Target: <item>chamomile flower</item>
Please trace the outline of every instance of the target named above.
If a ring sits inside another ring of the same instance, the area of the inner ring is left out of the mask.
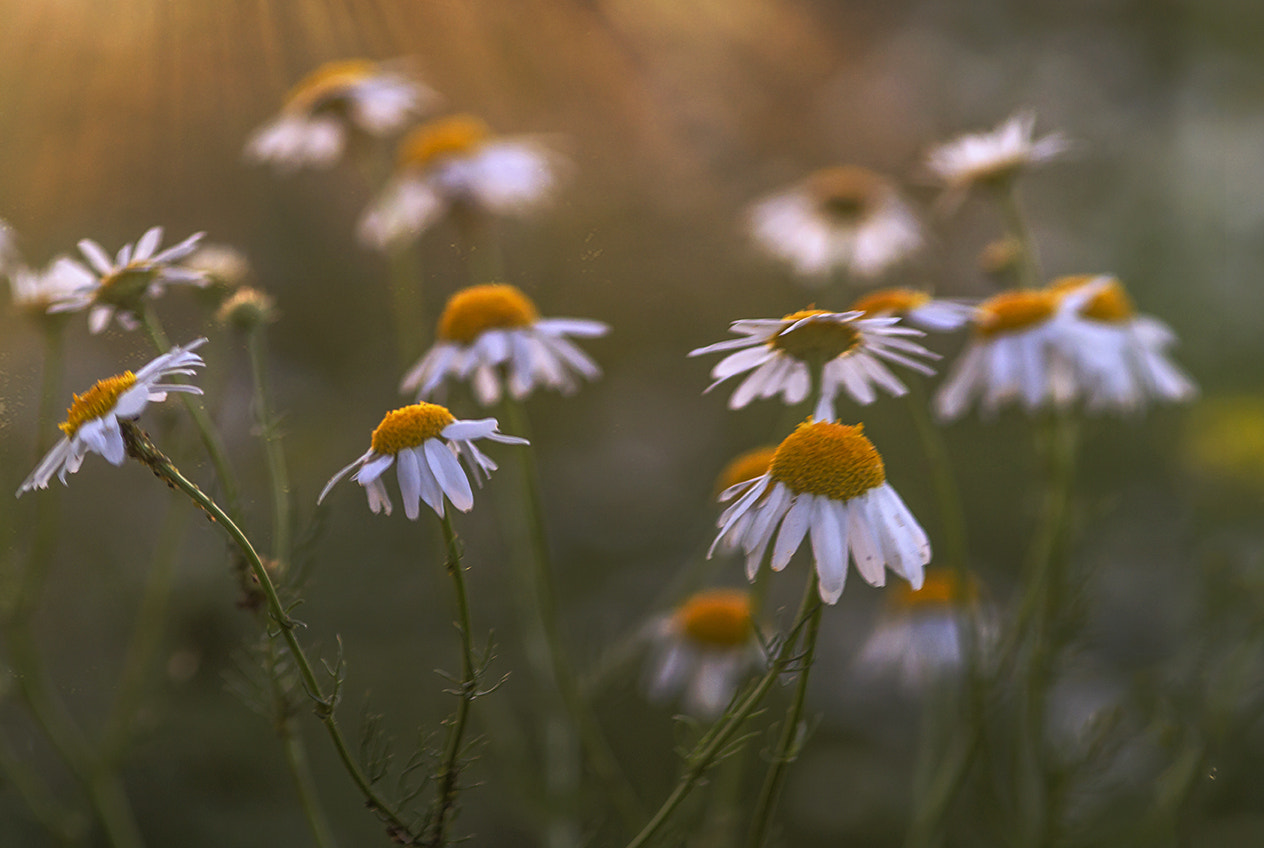
[[[874,277],[913,253],[922,245],[921,226],[889,180],[869,170],[854,166],[839,166],[818,170],[799,183],[753,204],[747,215],[748,230],[756,242],[771,254],[789,263],[799,275],[822,277],[837,267],[861,277]]]
[[[752,618],[751,598],[748,592],[729,589],[713,589],[695,593],[658,625],[654,634],[655,645],[647,687],[651,698],[657,700],[671,698],[683,692],[683,706],[688,713],[705,718],[712,718],[720,714],[732,698],[744,676],[757,666],[761,657]]]
[[[1168,359],[1166,352],[1177,340],[1171,328],[1156,318],[1137,314],[1130,298],[1118,278],[1106,275],[1065,276],[1050,284],[1051,290],[1071,295],[1086,292],[1090,295],[1079,308],[1073,354],[1079,358],[1086,376],[1083,391],[1085,407],[1088,412],[1111,411],[1124,413],[1139,411],[1151,400],[1163,402],[1186,402],[1197,395],[1197,386],[1181,369]]]
[[[393,507],[381,476],[394,464],[407,518],[418,519],[422,500],[443,518],[445,496],[459,511],[468,512],[474,504],[468,477],[457,458],[463,460],[478,485],[499,467],[473,443],[485,439],[505,444],[526,445],[528,440],[499,433],[496,419],[457,420],[446,407],[428,403],[418,403],[389,412],[373,432],[370,449],[331,478],[318,497],[318,505],[336,483],[355,470],[353,479],[366,489],[371,510],[389,515]]]
[[[864,313],[864,317],[894,316],[927,331],[950,332],[959,329],[968,323],[974,310],[972,306],[959,302],[933,298],[929,293],[907,288],[889,288],[870,292],[860,297],[851,305],[850,309]]]
[[[456,205],[496,215],[524,215],[536,209],[551,197],[564,164],[560,156],[542,145],[537,139],[524,136],[496,137],[482,120],[470,115],[455,115],[425,124],[408,134],[400,145],[395,173],[364,215],[358,230],[363,243],[380,249],[418,236]]]
[[[1005,187],[1019,172],[1059,157],[1071,147],[1071,143],[1063,134],[1055,132],[1038,139],[1034,138],[1035,114],[1024,111],[1011,117],[990,132],[967,134],[932,149],[927,158],[927,165],[932,174],[956,194],[964,193],[974,186]]]
[[[129,371],[99,381],[82,395],[76,395],[67,413],[67,420],[58,426],[65,435],[46,455],[18,489],[17,497],[29,490],[46,488],[54,473],[64,485],[66,474],[77,472],[87,453],[97,453],[117,467],[125,460],[126,450],[119,422],[138,418],[150,402],[163,402],[170,392],[202,394],[198,387],[189,384],[160,382],[172,375],[190,376],[205,362],[193,351],[207,341],[201,338],[159,356],[134,373]]]
[[[900,326],[898,317],[866,317],[859,311],[838,313],[809,309],[789,314],[781,319],[744,319],[733,322],[730,329],[744,338],[723,341],[691,351],[690,356],[735,350],[712,368],[710,390],[731,377],[750,372],[734,392],[728,404],[731,409],[742,408],[754,399],[781,395],[787,405],[795,405],[808,397],[816,368],[820,371],[820,394],[813,416],[824,421],[836,419],[834,402],[841,389],[862,406],[875,401],[878,387],[896,397],[907,393],[907,387],[884,365],[883,359],[931,376],[934,371],[914,357],[938,360],[939,356],[906,337],[926,335],[921,330]]]
[[[91,269],[76,262],[82,272],[83,285],[51,305],[47,311],[55,313],[87,309],[90,333],[100,333],[115,318],[124,329],[132,330],[140,326],[137,316],[144,298],[159,296],[167,284],[205,285],[206,278],[203,273],[178,263],[193,253],[205,233],[198,233],[167,249],[158,251],[163,235],[163,227],[153,227],[145,232],[135,245],[125,244],[113,260],[98,243],[89,239],[80,240],[78,246]]]
[[[727,490],[742,483],[753,480],[767,473],[777,450],[776,444],[750,450],[734,458],[721,472],[717,479],[715,493],[717,497]],[[723,553],[734,553],[739,547],[735,540],[738,534],[730,533],[718,547]]]
[[[437,100],[437,95],[400,66],[366,60],[346,60],[323,64],[298,83],[285,98],[280,114],[255,131],[247,143],[245,153],[249,160],[273,164],[279,171],[291,171],[301,167],[329,167],[343,154],[350,132],[357,131],[380,137],[397,131]]]
[[[936,395],[933,406],[940,419],[951,420],[961,417],[977,397],[984,415],[991,416],[1006,403],[1019,402],[1029,414],[1046,405],[1064,409],[1082,393],[1087,376],[1076,344],[1086,331],[1078,310],[1092,298],[1090,288],[1068,292],[1047,288],[1004,291],[978,305],[972,318],[973,336]]]
[[[923,582],[923,569],[932,557],[928,537],[893,488],[887,483],[882,458],[863,432],[863,426],[809,420],[798,426],[779,446],[766,475],[730,488],[720,498],[726,501],[736,499],[719,518],[719,532],[711,551],[731,536],[746,554],[746,574],[753,580],[771,544],[771,568],[782,571],[806,538],[810,538],[822,600],[831,605],[838,601],[845,584],[849,557],[868,584],[882,587],[888,567],[919,589]]]
[[[15,267],[9,276],[13,307],[26,314],[35,317],[42,317],[52,305],[71,296],[79,290],[94,283],[96,279],[93,274],[77,262],[63,256],[55,258],[44,271],[37,271],[21,266]]]
[[[540,386],[569,394],[577,390],[580,378],[594,380],[602,373],[594,361],[569,340],[569,336],[596,337],[606,334],[610,327],[598,321],[569,318],[540,318],[533,302],[515,286],[500,283],[476,285],[460,290],[448,300],[437,326],[437,342],[406,375],[401,383],[401,392],[415,393],[419,399],[435,396],[448,376],[461,380],[471,379],[475,396],[484,407],[498,402],[503,394],[502,380],[507,380],[509,395],[522,400]]]

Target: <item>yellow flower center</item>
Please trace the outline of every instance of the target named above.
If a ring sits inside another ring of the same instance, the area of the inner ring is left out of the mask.
[[[393,455],[406,448],[415,448],[430,439],[439,437],[443,430],[456,420],[446,407],[435,404],[421,402],[389,412],[372,434],[371,447],[376,453]]]
[[[1135,313],[1134,305],[1120,282],[1113,277],[1078,311],[1081,316],[1089,319],[1107,323],[1119,323],[1130,319]],[[1048,288],[1059,293],[1065,293],[1097,280],[1099,275],[1075,275],[1062,277],[1053,281]]]
[[[857,166],[839,166],[819,170],[810,176],[807,183],[808,189],[822,213],[841,224],[853,224],[861,220],[869,213],[876,202],[888,189],[888,182],[876,173]]]
[[[984,273],[996,276],[1007,274],[1016,269],[1023,253],[1022,243],[1011,235],[988,243],[979,254],[978,265]]]
[[[731,461],[723,470],[717,479],[717,494],[739,483],[754,479],[767,473],[777,449],[775,445],[759,448],[743,453]]]
[[[927,293],[911,289],[901,288],[892,288],[874,291],[857,299],[849,309],[865,312],[867,316],[878,315],[902,315],[929,302],[932,298]]]
[[[369,60],[345,60],[326,63],[301,80],[286,96],[284,109],[295,112],[313,110],[322,106],[331,105],[331,101],[345,94],[349,87],[374,75],[377,71],[377,65]]]
[[[967,602],[973,602],[977,597],[978,591],[972,580],[963,584],[954,571],[942,569],[926,571],[923,585],[920,590],[915,590],[907,583],[899,582],[893,587],[889,602],[898,609],[913,611],[923,611],[948,608]]]
[[[491,137],[490,129],[484,121],[472,115],[461,114],[429,122],[412,131],[401,144],[398,156],[399,167],[424,168],[429,167],[442,158],[467,155],[476,150]]]
[[[769,340],[769,344],[802,361],[813,362],[823,362],[841,355],[860,344],[860,335],[850,324],[832,320],[808,322],[788,332],[783,331]],[[823,310],[808,309],[786,315],[783,319],[789,325],[810,316],[831,314]]]
[[[675,612],[675,620],[683,632],[692,640],[708,647],[721,648],[734,648],[745,644],[751,638],[752,628],[751,601],[748,593],[740,590],[719,589],[695,593]]]
[[[84,423],[104,416],[114,408],[120,395],[136,384],[136,378],[133,372],[129,371],[99,381],[82,395],[75,394],[73,402],[67,411],[67,420],[57,426],[68,437],[72,437]]]
[[[1046,320],[1054,314],[1060,295],[1057,291],[1046,290],[1017,290],[1003,292],[994,296],[980,305],[975,319],[976,329],[980,336],[988,338],[1001,334],[1020,331]]]
[[[877,450],[863,432],[863,423],[852,426],[831,422],[814,422],[810,419],[799,425],[778,447],[770,468],[773,479],[785,484],[793,493],[817,495],[840,501],[853,499],[886,482],[884,464]]]
[[[526,326],[538,320],[538,313],[532,301],[517,288],[508,284],[480,284],[458,291],[449,299],[440,318],[437,335],[442,340],[471,344],[484,332],[494,329],[508,329]]]

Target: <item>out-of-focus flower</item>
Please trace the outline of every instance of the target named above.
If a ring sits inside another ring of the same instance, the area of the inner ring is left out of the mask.
[[[76,473],[88,453],[98,453],[116,467],[123,463],[127,452],[118,421],[138,418],[150,402],[163,402],[170,392],[201,394],[199,387],[187,384],[159,382],[170,375],[192,376],[195,369],[204,365],[203,359],[192,351],[207,341],[204,337],[157,357],[135,373],[128,371],[99,381],[82,395],[76,395],[67,413],[67,420],[58,426],[65,435],[45,456],[18,489],[17,496],[36,488],[45,489],[55,473],[64,485],[66,473]]]
[[[719,517],[719,532],[711,551],[730,535],[746,554],[746,574],[753,580],[771,543],[771,568],[782,571],[805,538],[810,537],[822,600],[833,605],[843,593],[849,557],[865,580],[875,586],[885,585],[885,568],[890,568],[919,589],[923,583],[923,568],[931,559],[928,537],[886,479],[883,460],[860,426],[807,420],[780,444],[766,475],[734,486],[721,495],[722,500],[738,499]]]
[[[1007,282],[1007,286],[1017,279],[1024,252],[1022,241],[1012,236],[1006,236],[988,243],[978,255],[978,268],[990,277]]]
[[[538,139],[526,136],[496,137],[482,120],[470,115],[455,115],[425,124],[409,133],[400,145],[395,173],[360,221],[359,232],[362,242],[379,249],[417,237],[455,206],[461,205],[493,215],[522,215],[531,212],[549,200],[566,165],[561,156],[545,147]]]
[[[967,323],[974,311],[973,306],[955,301],[936,299],[926,292],[905,288],[889,288],[870,292],[860,297],[851,305],[850,310],[862,312],[866,318],[873,317],[896,316],[908,323],[928,331],[949,332],[959,329]]]
[[[153,227],[144,233],[135,245],[124,245],[113,260],[98,243],[89,239],[80,240],[78,246],[92,270],[71,260],[66,260],[80,266],[85,284],[53,303],[47,311],[55,313],[87,309],[90,333],[100,333],[115,317],[124,329],[132,330],[140,325],[136,315],[142,308],[143,298],[160,296],[166,284],[180,284],[205,285],[205,274],[178,263],[189,256],[196,248],[205,233],[195,234],[176,245],[157,253],[163,234],[163,227]]]
[[[921,227],[888,178],[857,166],[840,166],[815,171],[800,183],[755,203],[747,214],[748,229],[756,242],[769,253],[789,263],[798,274],[821,277],[838,267],[860,277],[874,277],[913,253],[922,245]]]
[[[978,621],[978,631],[973,638],[976,649],[984,649],[995,636],[989,617],[978,608],[978,590],[972,585],[963,585],[953,572],[943,569],[928,571],[923,587],[916,591],[898,584],[886,596],[885,608],[875,628],[861,648],[856,659],[857,670],[866,678],[893,675],[907,689],[919,689],[960,668],[965,660],[967,626],[969,621]]]
[[[1052,290],[1074,296],[1078,292],[1088,292],[1092,295],[1079,306],[1078,314],[1084,320],[1076,324],[1075,351],[1087,375],[1083,393],[1087,411],[1135,412],[1144,408],[1150,399],[1163,402],[1186,402],[1197,396],[1197,387],[1184,372],[1167,358],[1166,350],[1178,340],[1170,327],[1156,318],[1137,314],[1130,298],[1118,278],[1106,275],[1079,275],[1059,278],[1048,286]]]
[[[789,314],[781,319],[744,319],[733,322],[730,329],[744,338],[727,340],[690,351],[690,356],[733,350],[711,370],[713,382],[708,391],[733,376],[751,372],[736,389],[728,402],[731,409],[741,408],[756,398],[768,398],[780,394],[787,405],[798,404],[808,397],[816,368],[821,371],[819,399],[813,415],[820,420],[836,419],[834,401],[840,389],[863,406],[876,400],[876,386],[897,397],[907,393],[907,388],[880,360],[896,363],[931,376],[935,371],[913,357],[936,359],[940,356],[905,337],[925,335],[922,331],[898,325],[898,317],[866,317],[859,311],[836,313],[811,309]]]
[[[419,399],[434,396],[448,376],[461,380],[471,379],[475,396],[484,407],[498,402],[502,395],[502,379],[507,378],[509,395],[522,400],[540,386],[569,394],[578,388],[580,377],[592,380],[601,375],[595,362],[569,340],[568,336],[595,337],[606,334],[610,327],[598,321],[569,318],[540,318],[533,302],[517,288],[508,284],[481,284],[456,292],[448,301],[438,323],[436,343],[403,378],[401,392],[415,393]]]
[[[499,433],[496,419],[457,420],[446,407],[428,403],[418,403],[389,412],[371,435],[371,449],[331,478],[318,497],[318,505],[336,483],[355,470],[353,479],[366,489],[371,511],[390,514],[393,508],[381,476],[394,464],[407,517],[412,520],[418,519],[422,500],[443,518],[445,497],[461,512],[469,511],[473,505],[473,496],[468,477],[457,458],[463,460],[479,486],[498,466],[473,443],[485,439],[506,444],[526,445],[528,440]]]
[[[52,305],[71,296],[84,287],[94,285],[96,277],[79,263],[62,256],[54,259],[44,271],[36,271],[20,265],[12,270],[9,276],[12,299],[15,308],[32,317],[43,317]]]
[[[752,618],[751,600],[748,592],[730,589],[713,589],[695,593],[658,625],[654,634],[655,646],[648,683],[649,696],[657,700],[673,697],[683,691],[684,708],[689,713],[705,718],[712,718],[720,714],[733,697],[741,681],[760,661],[760,653]]]
[[[219,322],[242,331],[249,331],[257,327],[271,323],[276,320],[275,300],[266,293],[248,286],[242,286],[223,302],[216,313],[216,317]]]
[[[360,131],[373,136],[383,136],[398,131],[437,100],[437,95],[421,83],[399,63],[380,63],[368,60],[346,60],[323,64],[298,83],[286,96],[280,114],[256,130],[246,144],[246,157],[254,161],[272,163],[279,171],[290,171],[303,167],[328,167],[343,154],[351,130]]]
[[[224,244],[202,244],[182,263],[188,268],[202,273],[207,281],[208,288],[212,287],[226,293],[245,283],[251,272],[250,262],[242,252],[231,246]]]
[[[954,193],[963,193],[974,186],[997,188],[1006,186],[1017,175],[1028,168],[1057,158],[1071,147],[1071,142],[1061,133],[1055,132],[1038,139],[1034,139],[1035,114],[1024,111],[1016,114],[989,132],[967,134],[933,148],[927,156],[928,169]]]

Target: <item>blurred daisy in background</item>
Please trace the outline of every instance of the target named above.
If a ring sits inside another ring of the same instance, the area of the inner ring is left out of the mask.
[[[862,167],[840,166],[818,170],[793,186],[755,203],[747,214],[747,228],[757,244],[772,255],[790,264],[796,273],[810,277],[824,278],[837,268],[864,279],[875,277],[910,255],[922,245],[921,226],[890,180]]]
[[[712,589],[695,593],[659,624],[653,635],[654,643],[647,683],[648,695],[655,700],[665,700],[682,694],[684,711],[702,718],[713,718],[719,715],[731,700],[745,677],[760,664],[762,657],[752,618],[751,598],[748,592],[734,589]]]
[[[717,498],[728,489],[755,479],[764,475],[768,472],[777,449],[777,445],[770,445],[744,452],[732,460],[721,472],[717,479],[715,494]],[[741,536],[741,530],[735,527],[718,546],[719,550],[725,553],[732,553],[740,547],[736,541]],[[749,515],[739,521],[750,521]]]
[[[470,381],[477,400],[485,407],[500,401],[506,380],[509,393],[514,399],[523,399],[542,386],[568,395],[577,390],[581,378],[593,380],[602,374],[596,363],[568,339],[572,336],[589,338],[605,335],[610,327],[598,321],[570,318],[540,318],[534,303],[515,286],[499,283],[470,286],[455,293],[447,302],[437,326],[437,342],[403,378],[401,392],[415,393],[419,400],[437,394],[447,377]]]
[[[150,402],[163,402],[170,392],[201,394],[201,389],[193,385],[159,382],[169,376],[190,376],[205,362],[193,351],[207,341],[204,337],[182,347],[175,347],[167,353],[160,355],[136,372],[128,371],[99,381],[81,395],[76,395],[67,412],[67,420],[58,425],[64,434],[17,490],[17,497],[29,490],[46,488],[54,473],[64,485],[66,474],[77,472],[88,453],[98,453],[115,466],[121,466],[127,453],[119,422],[138,418]]]
[[[303,167],[329,167],[341,157],[353,131],[379,137],[399,131],[438,100],[437,95],[413,76],[401,62],[383,63],[360,59],[325,63],[302,80],[286,95],[280,114],[253,132],[244,151],[251,161],[273,164],[278,171],[290,171]]]
[[[96,277],[80,264],[64,256],[56,257],[42,272],[19,265],[9,271],[9,280],[12,302],[17,310],[31,317],[43,318],[53,304],[71,297],[78,291],[95,283]]]
[[[178,263],[192,254],[205,234],[198,233],[161,252],[156,251],[163,237],[163,227],[153,227],[144,233],[135,245],[124,245],[113,260],[98,243],[89,239],[80,240],[78,246],[91,269],[71,260],[66,260],[79,266],[84,283],[77,289],[53,303],[49,308],[50,313],[87,310],[90,333],[100,333],[115,318],[124,329],[133,330],[139,326],[138,314],[142,309],[143,298],[160,296],[166,284],[205,285],[206,277],[202,272]]]
[[[706,392],[733,376],[750,372],[730,397],[728,408],[740,409],[756,398],[769,398],[780,394],[787,405],[799,404],[810,395],[815,370],[820,370],[819,398],[813,416],[821,420],[835,420],[835,398],[842,389],[856,402],[865,406],[877,399],[877,387],[896,397],[907,393],[907,387],[884,365],[882,359],[931,376],[935,371],[914,357],[937,360],[939,356],[906,337],[926,335],[921,330],[900,326],[898,317],[866,317],[859,311],[837,313],[811,309],[792,313],[780,319],[744,319],[733,322],[730,329],[744,338],[723,341],[691,351],[689,357],[733,350],[710,371],[713,382]]]
[[[863,313],[865,318],[894,316],[900,318],[907,323],[928,331],[949,332],[959,329],[968,323],[974,311],[974,307],[968,304],[948,300],[936,299],[926,292],[908,288],[889,288],[873,291],[858,298],[848,309]]]
[[[359,233],[364,244],[381,249],[419,236],[454,207],[460,206],[491,215],[527,215],[551,199],[566,166],[563,158],[532,136],[495,136],[485,122],[475,116],[462,114],[435,120],[412,131],[400,144],[395,171],[378,197],[371,204],[360,222]]]
[[[388,413],[371,435],[371,449],[331,478],[318,497],[317,503],[321,503],[334,485],[354,470],[353,479],[366,489],[371,510],[391,515],[392,505],[381,476],[394,464],[406,515],[411,521],[418,518],[422,501],[443,518],[445,496],[459,511],[466,512],[473,507],[473,495],[468,478],[458,459],[463,460],[479,486],[498,466],[475,445],[475,441],[484,439],[505,444],[526,445],[528,440],[499,433],[496,419],[458,420],[445,407],[428,403],[418,403]]]
[[[780,444],[765,475],[730,488],[721,495],[721,501],[737,500],[720,516],[718,535],[711,552],[728,537],[746,553],[746,574],[753,580],[771,544],[771,569],[782,571],[805,538],[810,538],[822,600],[833,605],[843,593],[849,558],[866,581],[875,587],[885,585],[885,567],[895,571],[916,589],[922,586],[924,566],[931,561],[929,538],[886,479],[883,460],[863,431],[863,427],[808,419]]]
[[[1024,110],[1016,114],[989,132],[967,134],[933,148],[927,156],[926,164],[931,173],[947,187],[950,197],[960,199],[971,187],[1004,188],[1022,171],[1058,158],[1072,147],[1071,142],[1061,133],[1055,132],[1038,139],[1034,138],[1035,114]]]

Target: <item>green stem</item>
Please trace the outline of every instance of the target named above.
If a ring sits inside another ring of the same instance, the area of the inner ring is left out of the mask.
[[[818,602],[813,608],[809,616],[801,654],[801,666],[794,696],[783,723],[780,737],[756,805],[747,842],[748,848],[760,848],[765,842],[775,807],[790,763],[796,759],[801,748],[805,729],[801,727],[808,683],[814,656],[823,606]],[[810,591],[817,590],[814,570]]]
[[[276,421],[272,414],[268,400],[269,392],[266,360],[264,328],[256,325],[247,333],[247,345],[253,382],[255,412],[265,452],[273,504],[273,557],[280,564],[288,566],[292,552],[291,492],[287,465]]]
[[[1019,288],[1034,288],[1039,285],[1040,275],[1040,263],[1037,249],[1018,195],[1017,181],[1012,179],[1006,185],[998,189],[999,201],[1007,232],[1018,242],[1021,248],[1019,260],[1018,282]]]
[[[274,699],[284,714],[279,717],[278,735],[281,739],[285,758],[303,814],[318,848],[336,848],[337,841],[322,807],[308,761],[305,745],[298,729],[294,727],[288,711],[288,703],[284,692],[279,691],[275,666],[278,659],[273,643],[268,641],[270,670],[274,685]]]
[[[473,653],[469,607],[463,575],[461,551],[449,514],[445,513],[441,519],[446,554],[445,567],[453,582],[458,617],[457,624],[461,645],[462,678],[457,693],[459,699],[456,714],[449,726],[447,740],[438,776],[439,786],[430,817],[430,833],[424,844],[430,848],[438,848],[447,844],[447,830],[455,811],[458,778],[461,768],[460,757],[471,704],[477,694],[477,677]]]
[[[649,842],[696,785],[702,776],[724,750],[732,737],[759,706],[775,682],[795,660],[795,649],[801,629],[821,606],[814,572],[807,587],[794,621],[769,669],[746,696],[728,709],[711,730],[706,733],[685,758],[687,766],[675,788],[649,821],[626,848],[641,848]]]
[[[335,713],[338,698],[324,694],[312,666],[294,632],[298,624],[283,607],[270,576],[250,541],[222,508],[183,475],[133,422],[120,421],[129,454],[143,463],[162,479],[180,490],[205,512],[212,521],[221,527],[243,554],[264,595],[270,615],[293,657],[308,695],[314,703],[316,715],[325,727],[343,767],[364,798],[366,805],[383,819],[394,833],[401,837],[416,839],[403,815],[377,793],[354,759],[343,735]]]

